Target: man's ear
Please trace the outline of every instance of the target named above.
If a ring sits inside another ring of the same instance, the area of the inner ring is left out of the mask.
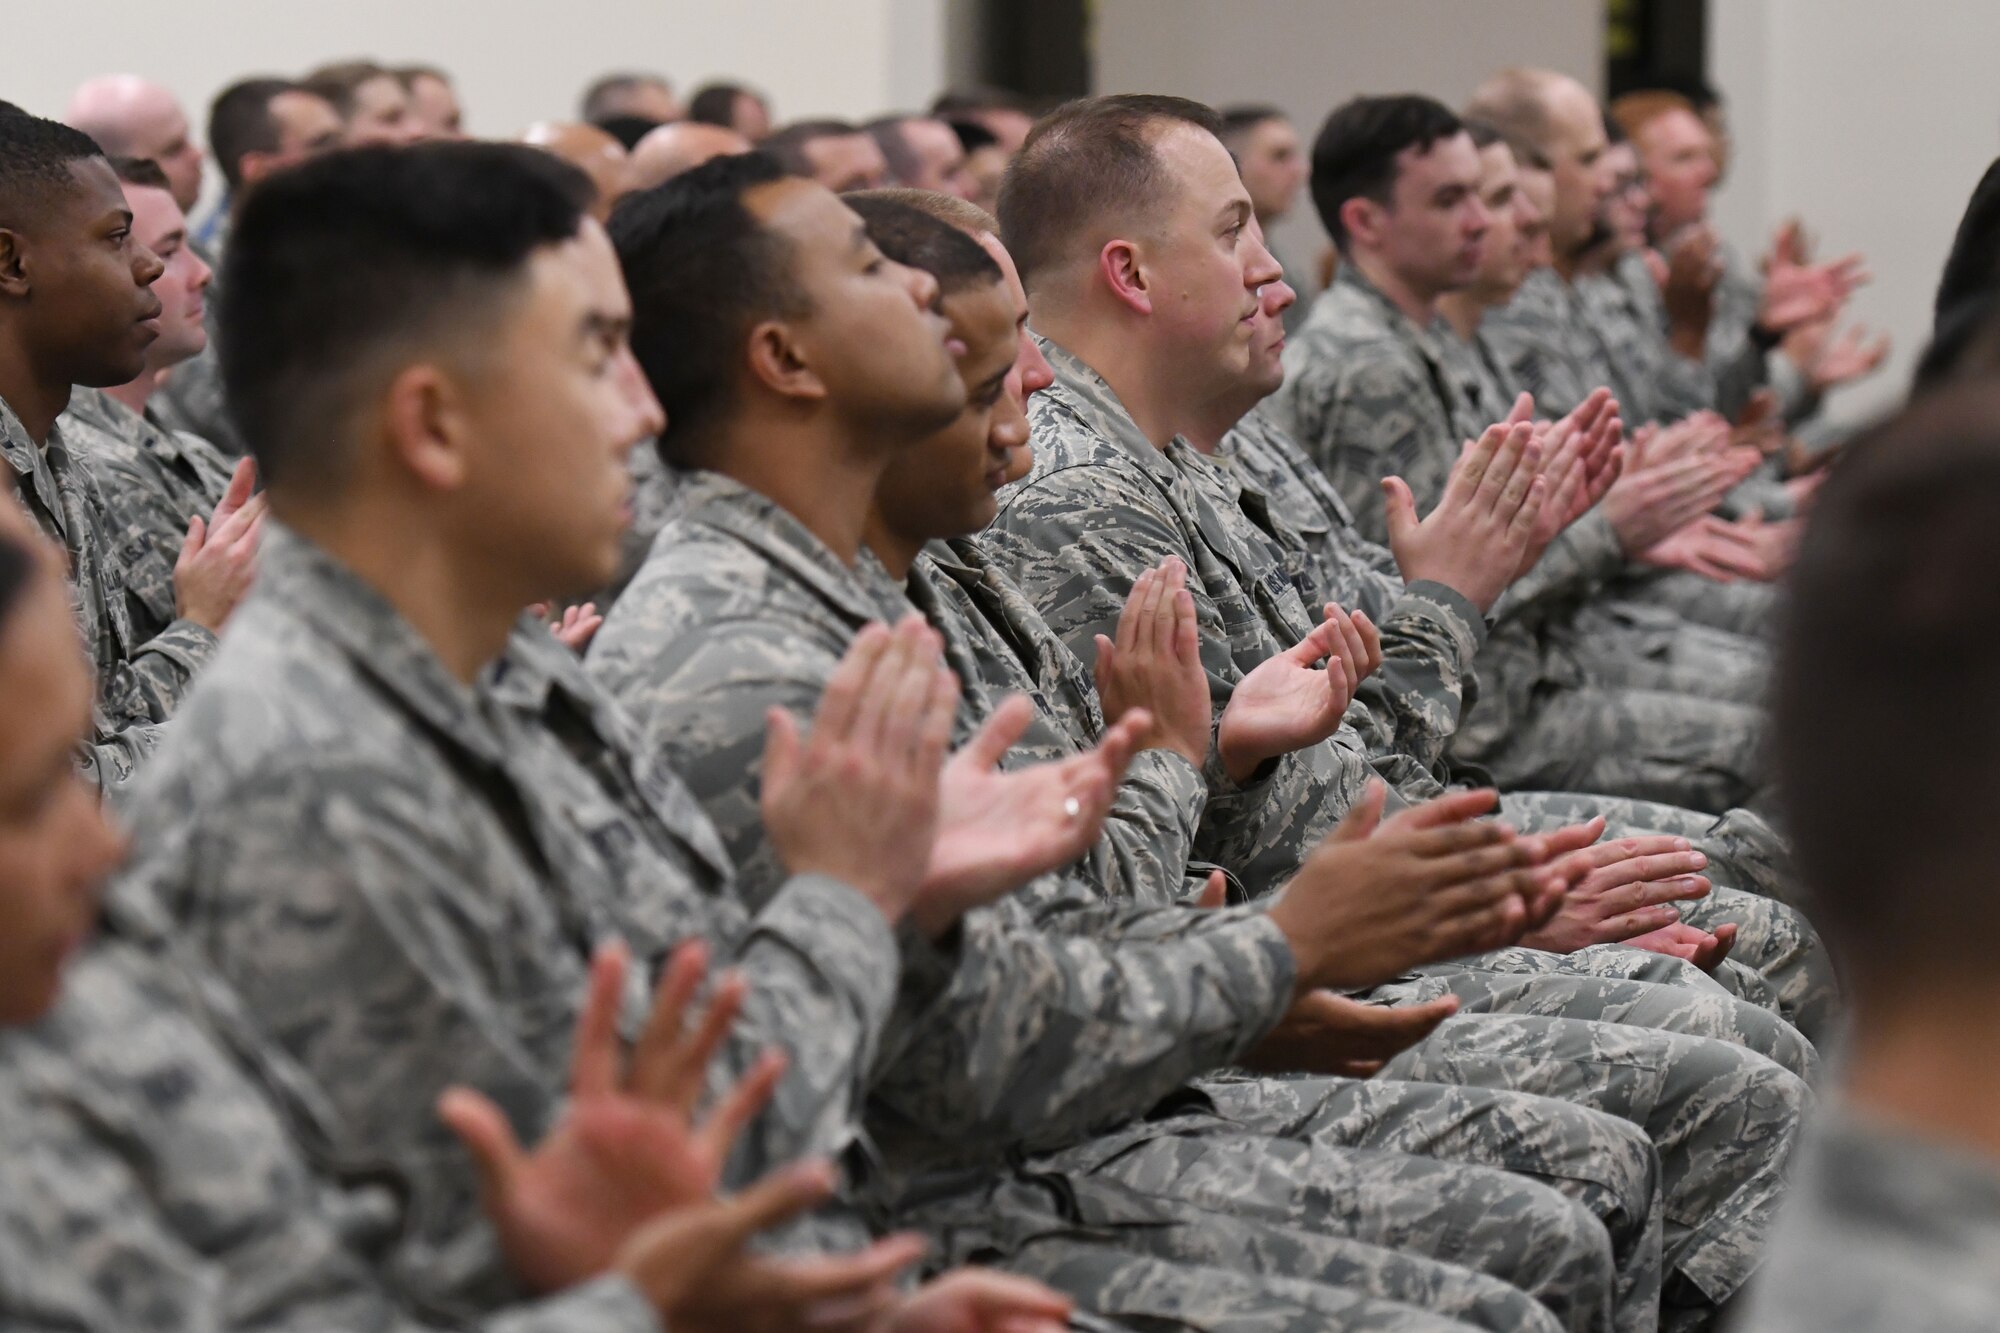
[[[394,465],[421,485],[436,491],[452,491],[463,485],[470,474],[473,432],[463,388],[451,374],[434,363],[420,362],[404,367],[392,380],[381,401],[381,434]]]
[[[751,329],[745,344],[744,363],[753,379],[766,390],[786,398],[798,400],[819,400],[827,397],[829,389],[811,361],[809,349],[804,346],[792,325],[780,320],[765,320]]]
[[[1362,196],[1354,196],[1343,203],[1339,210],[1339,216],[1350,240],[1359,242],[1371,249],[1379,245],[1387,222],[1386,210],[1377,202]]]
[[[0,228],[0,295],[19,298],[27,296],[31,286],[23,236],[16,228]]]
[[[1100,252],[1098,262],[1099,273],[1107,288],[1118,300],[1136,313],[1147,315],[1153,313],[1152,293],[1138,246],[1129,240],[1115,239],[1106,243]]]

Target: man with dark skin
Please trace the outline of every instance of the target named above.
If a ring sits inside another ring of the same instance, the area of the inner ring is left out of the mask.
[[[179,617],[147,640],[137,637],[125,597],[125,570],[109,542],[103,497],[66,447],[56,423],[76,385],[107,386],[128,383],[143,371],[163,307],[150,288],[164,270],[160,260],[132,237],[132,216],[116,177],[91,140],[75,131],[0,105],[0,431],[17,492],[44,533],[68,551],[81,629],[99,673],[99,738],[125,751],[97,776],[106,786],[121,780],[152,743],[147,726],[165,721],[215,647],[215,635],[249,585],[262,503],[254,499],[191,526],[176,563],[174,581]]]

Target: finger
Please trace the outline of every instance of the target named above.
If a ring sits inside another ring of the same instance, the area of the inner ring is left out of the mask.
[[[1344,843],[1361,841],[1373,835],[1381,824],[1387,792],[1386,784],[1376,778],[1371,778],[1358,799],[1327,838],[1328,843]]]
[[[1139,575],[1128,594],[1122,607],[1114,630],[1115,642],[1128,649],[1132,647],[1138,633],[1136,624],[1148,592],[1152,585],[1153,573],[1149,570]]]
[[[177,571],[195,556],[205,544],[206,536],[206,528],[202,518],[197,515],[190,518],[188,528],[175,563]]]
[[[1656,906],[1646,908],[1614,917],[1602,922],[1596,932],[1606,940],[1626,940],[1675,924],[1680,919],[1677,911],[1671,907]]]
[[[247,457],[238,462],[213,513],[213,521],[219,523],[251,500],[255,491],[256,471],[254,460]]]
[[[1499,801],[1498,791],[1489,787],[1449,793],[1401,812],[1394,819],[1403,828],[1428,828],[1461,822],[1497,809]]]
[[[1515,848],[1517,841],[1504,825],[1484,820],[1472,820],[1435,828],[1390,827],[1382,836],[1394,838],[1410,857],[1420,861],[1448,858],[1476,850],[1497,847]],[[1534,859],[1533,852],[1523,844],[1516,854],[1522,862]]]
[[[706,1083],[706,1071],[732,1029],[746,997],[749,983],[740,973],[731,971],[716,985],[692,1035],[683,1038],[668,1048],[668,1059],[657,1070],[649,1070],[635,1062],[634,1081],[639,1095],[671,1104],[690,1117],[703,1094]]]
[[[1601,903],[1607,916],[1630,912],[1653,906],[1701,899],[1710,892],[1710,881],[1700,876],[1679,876],[1620,886],[1605,894]]]
[[[1119,661],[1118,652],[1113,640],[1100,633],[1093,636],[1096,652],[1093,674],[1101,698],[1109,692],[1115,692],[1118,687],[1114,684]],[[1122,613],[1118,632],[1122,635],[1127,631]]]
[[[1531,394],[1524,391],[1518,395],[1503,424],[1509,426],[1533,420],[1535,407],[1534,400]]]
[[[1094,753],[1101,758],[1102,770],[1113,790],[1121,780],[1146,731],[1151,725],[1151,715],[1144,709],[1135,709],[1117,723],[1108,728]]]
[[[932,1284],[939,1287],[949,1287],[961,1297],[982,1320],[992,1320],[1016,1318],[1066,1320],[1072,1307],[1070,1299],[1031,1279],[982,1269],[960,1269]]]
[[[1487,427],[1472,447],[1453,468],[1448,479],[1444,503],[1461,505],[1469,502],[1476,493],[1514,429],[1514,423],[1504,422]]]
[[[527,1158],[508,1120],[497,1104],[472,1089],[455,1086],[446,1089],[437,1102],[436,1112],[472,1156],[481,1197],[492,1211],[502,1211],[513,1194]]]
[[[1419,526],[1413,494],[1401,477],[1385,477],[1381,483],[1385,502],[1385,515],[1391,547],[1399,545],[1415,535]]]
[[[1195,904],[1197,908],[1204,910],[1213,910],[1221,908],[1226,903],[1227,891],[1226,875],[1220,869],[1210,873]]]
[[[1342,708],[1351,699],[1362,677],[1367,655],[1366,647],[1353,623],[1352,617],[1335,604],[1329,604],[1325,612],[1337,627],[1340,639],[1338,662],[1328,661],[1328,672],[1339,669],[1344,683],[1342,691]]]
[[[1174,599],[1172,582],[1164,570],[1155,576],[1152,596],[1149,604],[1147,626],[1150,636],[1150,645],[1157,659],[1164,661],[1169,660],[1172,653],[1175,627],[1173,616]]]
[[[813,721],[813,737],[833,741],[845,740],[852,733],[862,695],[878,664],[890,646],[891,636],[886,626],[872,621],[860,631],[837,666],[821,696]]]
[[[667,1071],[673,1067],[675,1049],[684,1032],[686,1012],[707,973],[709,952],[704,940],[689,940],[674,949],[659,977],[645,1024],[631,1052],[631,1072],[627,1081],[640,1096],[657,1097],[663,1094]]]
[[[1509,841],[1475,849],[1427,859],[1423,871],[1423,881],[1433,886],[1461,885],[1502,876],[1524,865],[1529,859],[1528,850],[1518,843]]]
[[[569,1072],[572,1099],[613,1093],[619,1085],[620,1045],[618,1029],[629,957],[623,942],[611,941],[599,947],[591,959],[583,1008],[575,1027]]]
[[[769,1103],[788,1066],[788,1057],[781,1048],[764,1051],[745,1075],[723,1096],[696,1132],[696,1141],[714,1162],[726,1161],[744,1130]]]
[[[1613,887],[1617,884],[1630,884],[1696,874],[1707,865],[1707,858],[1697,850],[1632,854],[1604,869],[1600,874],[1617,877],[1605,887]]]
[[[880,753],[892,763],[906,765],[915,760],[929,719],[929,705],[937,684],[938,668],[936,656],[926,645],[918,647],[913,634],[912,644],[894,691],[879,722],[876,744]]]
[[[1382,666],[1383,655],[1380,632],[1364,611],[1355,611],[1350,618],[1353,628],[1360,637],[1364,658],[1361,674],[1364,678],[1372,674]]]
[[[1564,826],[1545,834],[1537,835],[1539,840],[1546,845],[1551,856],[1557,856],[1591,847],[1602,837],[1606,824],[1605,818],[1600,815],[1582,823]]]
[[[947,669],[936,672],[934,686],[919,733],[918,743],[912,757],[915,772],[934,788],[936,779],[942,770],[954,731],[961,688],[957,676]]]
[[[889,1237],[853,1254],[777,1261],[772,1265],[781,1273],[781,1284],[789,1300],[797,1302],[826,1301],[867,1290],[888,1281],[921,1258],[927,1247],[922,1237],[906,1235]]]
[[[1184,573],[1180,585],[1175,591],[1173,607],[1174,631],[1174,648],[1176,660],[1183,665],[1196,664],[1199,660],[1199,627],[1196,607],[1191,593],[1186,589]]]
[[[719,1248],[725,1253],[740,1247],[754,1235],[805,1213],[832,1196],[836,1184],[834,1169],[825,1161],[804,1161],[778,1168],[729,1198],[718,1202],[717,1230],[724,1242]]]

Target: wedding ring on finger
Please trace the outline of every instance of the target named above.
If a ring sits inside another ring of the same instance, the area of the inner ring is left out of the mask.
[[[1066,819],[1073,822],[1079,818],[1082,808],[1080,800],[1072,795],[1064,801],[1064,812]]]

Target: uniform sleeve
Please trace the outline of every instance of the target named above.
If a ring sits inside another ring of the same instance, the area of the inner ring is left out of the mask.
[[[904,988],[897,1031],[886,1039],[873,1087],[876,1134],[893,1134],[920,1161],[990,1156],[996,1145],[1062,1143],[1088,1128],[1138,1114],[1195,1073],[1224,1065],[1264,1033],[1289,1003],[1293,967],[1289,946],[1267,918],[1223,919],[1198,939],[1141,942],[1039,930],[1024,905],[1011,899],[969,915],[939,944],[905,933]],[[829,653],[776,625],[739,619],[677,636],[677,651],[624,697],[645,731],[647,746],[672,763],[714,818],[738,863],[771,867],[775,858],[752,811],[761,769],[764,715],[774,705],[809,718],[834,663]]]
[[[1188,564],[1203,659],[1218,718],[1240,677],[1230,652],[1231,634],[1216,600],[1193,572],[1201,568],[1175,520],[1136,483],[1106,467],[1060,471],[1030,482],[1008,500],[987,535],[987,544],[1053,629],[1086,662],[1094,660],[1096,634],[1114,635],[1117,616],[1139,573],[1172,554]],[[1259,894],[1294,874],[1305,854],[1361,793],[1371,773],[1365,758],[1330,742],[1278,758],[1247,788],[1229,782],[1212,750],[1208,767],[1209,801],[1194,848],[1199,858],[1228,868]]]
[[[1371,542],[1387,540],[1386,508],[1380,484],[1388,476],[1399,476],[1410,486],[1420,513],[1436,505],[1459,449],[1434,387],[1421,372],[1400,355],[1364,354],[1334,362],[1321,357],[1298,368],[1305,379],[1290,399],[1297,422],[1292,435],[1327,476],[1351,512],[1355,528]]]
[[[1536,564],[1504,592],[1489,613],[1494,621],[1510,620],[1545,603],[1583,595],[1596,584],[1614,576],[1626,565],[1626,558],[1611,524],[1600,508],[1589,511],[1556,537]]]
[[[441,1285],[447,1299],[482,1287],[494,1274],[490,1235],[477,1206],[469,1159],[434,1113],[437,1097],[453,1083],[476,1087],[505,1109],[525,1142],[546,1132],[565,1091],[570,1042],[592,939],[549,942],[551,905],[521,902],[478,874],[464,848],[491,830],[374,765],[344,766],[322,755],[307,776],[285,771],[250,774],[207,808],[217,812],[145,869],[172,878],[188,933],[241,995],[264,1033],[312,1074],[336,1108],[341,1155],[373,1163],[388,1155],[414,1183],[402,1267]],[[880,923],[871,937],[850,888],[810,879],[788,886],[744,934],[716,931],[689,909],[684,936],[708,935],[751,982],[744,1010],[711,1069],[711,1082],[734,1079],[770,1045],[786,1045],[793,1060],[772,1107],[760,1116],[732,1160],[729,1178],[740,1183],[801,1155],[840,1152],[855,1135],[863,1072],[873,1058],[896,974],[893,943]],[[154,816],[172,821],[176,802],[155,803]]]
[[[128,658],[111,666],[98,682],[99,705],[116,728],[166,721],[186,695],[196,674],[212,658],[218,643],[213,632],[189,620],[175,620],[154,637],[139,645]]]
[[[1437,582],[1421,581],[1407,589],[1378,628],[1382,634],[1383,666],[1363,684],[1361,696],[1372,714],[1389,727],[1394,747],[1434,773],[1441,769],[1443,756],[1468,705],[1467,693],[1474,689],[1471,666],[1486,637],[1486,623],[1474,605],[1454,589]]]

